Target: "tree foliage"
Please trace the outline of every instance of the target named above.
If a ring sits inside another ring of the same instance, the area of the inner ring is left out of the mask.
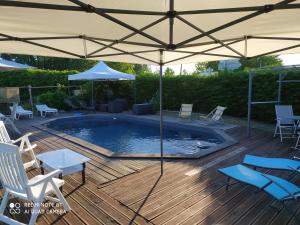
[[[218,65],[219,61],[211,61],[209,62],[200,62],[196,63],[195,68],[194,74],[201,74],[199,73],[204,72],[206,71],[210,68],[214,70],[212,71],[218,71]]]
[[[263,56],[261,57],[254,58],[248,59],[240,59],[240,63],[242,64],[241,68],[243,69],[250,68],[257,68],[269,66],[279,66],[283,65],[282,60],[277,56]]]
[[[136,75],[141,75],[149,73],[151,73],[151,70],[149,66],[145,64],[134,64],[134,71]]]
[[[174,76],[175,75],[175,71],[169,67],[167,67],[164,73],[165,76]]]

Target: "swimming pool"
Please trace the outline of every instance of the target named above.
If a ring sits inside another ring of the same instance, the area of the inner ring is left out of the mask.
[[[45,123],[44,126],[53,130],[59,131],[93,144],[112,152],[112,155],[119,156],[147,155],[152,156],[158,155],[160,151],[159,121],[149,120],[124,116],[113,117],[107,116],[77,116],[68,118],[58,119]],[[199,153],[218,149],[229,141],[222,135],[211,129],[188,125],[164,122],[164,154],[171,156],[188,156],[199,155]]]

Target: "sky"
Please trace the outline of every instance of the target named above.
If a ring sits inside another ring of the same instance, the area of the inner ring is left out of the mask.
[[[283,62],[284,65],[296,65],[300,64],[300,54],[290,54],[288,55],[280,55],[279,58],[281,58]],[[195,69],[195,63],[190,63],[192,64],[183,64],[182,66],[183,70],[185,70],[189,73],[193,72]],[[175,71],[175,74],[179,74],[180,72],[180,64],[177,65],[167,66],[164,67],[164,71],[167,67],[169,67]],[[153,66],[150,68],[154,71],[156,71],[160,68],[157,66]]]

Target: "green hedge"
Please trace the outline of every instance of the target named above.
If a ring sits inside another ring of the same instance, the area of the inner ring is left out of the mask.
[[[55,86],[59,84],[60,86],[75,85],[82,85],[82,87],[85,91],[86,94],[84,96],[86,100],[90,100],[91,91],[91,87],[90,82],[82,81],[73,81],[68,83],[67,75],[72,74],[79,73],[76,71],[57,71],[34,69],[29,69],[27,70],[18,70],[4,71],[0,72],[0,87],[24,87],[30,85],[34,87],[41,86]],[[96,100],[103,101],[107,101],[103,93],[105,89],[112,89],[113,93],[112,100],[116,98],[127,98],[127,99],[131,105],[133,102],[134,96],[133,81],[107,82],[100,81],[98,82],[94,82],[94,85]],[[50,98],[56,95],[55,94],[51,95],[51,93],[56,93],[57,88],[43,88],[41,89],[32,89],[32,93],[34,97],[34,103],[38,102],[38,96],[42,95],[43,102],[48,97]],[[23,88],[19,90],[22,104],[29,104],[29,94],[27,88]],[[62,88],[62,89],[67,94],[67,90]],[[57,107],[62,104],[56,104]],[[53,102],[51,99],[49,102]]]
[[[240,71],[238,72],[225,72],[212,76],[201,76],[197,75],[183,76],[174,76],[164,77],[163,82],[164,93],[163,95],[164,109],[171,110],[179,110],[181,103],[194,103],[194,111],[208,112],[218,105],[228,106],[225,114],[234,116],[243,117],[247,117],[248,72]],[[254,101],[260,101],[273,100],[277,99],[277,82],[278,76],[275,74],[256,75],[253,82]],[[159,75],[149,75],[138,76],[136,81],[137,95],[137,101],[140,103],[148,101],[153,97],[158,90],[159,84]],[[300,84],[283,84],[282,93],[282,104],[292,104],[296,113],[300,111]],[[253,118],[260,120],[274,122],[274,104],[267,105],[257,105],[253,107]],[[300,73],[289,73],[286,79],[299,79]]]
[[[223,105],[229,107],[224,114],[241,117],[246,117],[247,113],[248,73],[243,71],[237,72],[226,72],[211,76],[188,75],[180,76],[167,76],[163,78],[164,98],[164,109],[173,110],[179,110],[181,103],[193,103],[195,112],[208,112],[217,105]],[[159,76],[155,74],[146,74],[142,75],[138,75],[135,82],[128,81],[112,82],[95,82],[95,94],[97,100],[107,101],[104,93],[108,88],[112,90],[114,94],[111,98],[126,98],[130,104],[134,102],[134,84],[136,87],[136,99],[137,103],[149,102],[157,93],[159,88]],[[25,86],[30,85],[34,86],[63,85],[68,85],[67,76],[69,74],[76,73],[76,71],[60,71],[38,70],[18,70],[12,71],[0,72],[0,86]],[[253,80],[254,101],[276,100],[277,96],[277,80],[278,76],[274,74],[257,75]],[[292,104],[296,113],[300,114],[300,83],[283,84],[282,91],[282,104]],[[267,105],[258,105],[253,107],[253,117],[259,120],[274,122],[274,104]],[[44,90],[35,89],[33,95],[36,97],[43,94],[42,98],[47,98],[47,92],[56,92],[56,88],[52,90]],[[286,79],[299,79],[300,73],[289,73]],[[21,91],[21,99],[28,101],[28,91],[25,89]],[[71,84],[77,85],[86,84],[82,86],[88,90],[90,85],[85,82],[72,82]]]
[[[77,73],[77,71],[55,71],[47,70],[29,69],[27,70],[18,70],[4,71],[0,72],[0,87],[24,87],[30,85],[34,87],[41,86],[52,86],[61,85],[68,86],[67,74]],[[56,88],[45,88],[41,89],[32,89],[32,93],[35,103],[38,96],[49,91],[52,92],[56,91]],[[20,88],[20,94],[21,102],[25,104],[29,102],[29,94],[27,88]]]

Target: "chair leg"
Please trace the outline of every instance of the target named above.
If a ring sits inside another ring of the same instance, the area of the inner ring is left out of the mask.
[[[278,126],[276,125],[275,131],[273,137],[276,137],[277,133]]]
[[[226,186],[226,190],[228,190],[230,185],[230,182],[231,178],[229,177],[227,177]]]
[[[294,148],[297,149],[298,149],[300,138],[300,134],[299,134]]]
[[[71,209],[68,203],[62,193],[59,189],[52,180],[51,183],[55,191],[55,193],[58,198],[63,205],[64,209],[67,211],[71,211]]]
[[[281,142],[283,142],[282,131],[282,129],[279,125],[279,130],[280,138]]]
[[[41,205],[41,202],[34,202],[34,208],[33,206],[31,217],[29,222],[28,225],[35,225],[37,218],[38,217]]]
[[[3,196],[1,203],[0,210],[0,214],[4,214],[5,209],[9,199],[9,193],[6,191]]]

